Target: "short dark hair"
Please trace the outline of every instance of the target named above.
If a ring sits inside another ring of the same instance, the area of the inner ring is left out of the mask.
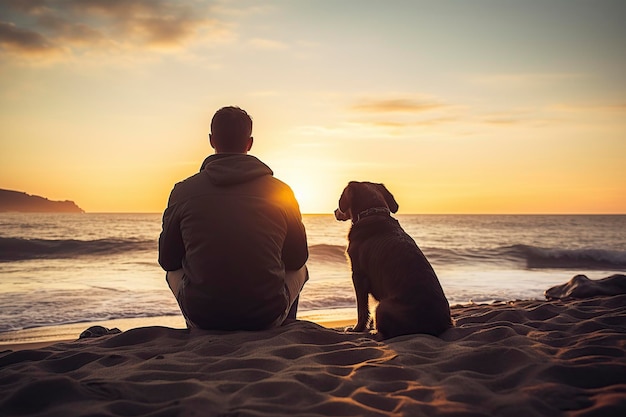
[[[252,132],[252,120],[246,111],[238,107],[232,106],[220,108],[214,115],[211,122],[211,131],[213,143],[216,149],[222,152],[245,152],[248,140],[251,136]]]

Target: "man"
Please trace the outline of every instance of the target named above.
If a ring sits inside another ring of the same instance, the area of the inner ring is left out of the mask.
[[[211,123],[210,143],[215,152],[203,161],[200,172],[175,185],[163,216],[163,228],[159,241],[159,263],[167,273],[166,278],[189,327],[225,330],[259,330],[281,325],[288,318],[295,318],[299,293],[309,276],[305,264],[308,257],[307,239],[298,204],[290,187],[275,178],[271,169],[254,156],[248,155],[253,143],[251,117],[239,107],[224,107],[216,112]]]

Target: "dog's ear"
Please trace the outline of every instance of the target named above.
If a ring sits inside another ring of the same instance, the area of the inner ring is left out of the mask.
[[[392,194],[388,191],[384,184],[378,184],[381,189],[383,193],[383,195],[388,206],[388,207],[392,213],[396,213],[398,211],[399,207],[399,206]]]
[[[339,200],[339,209],[344,213],[348,213],[352,199],[352,186],[354,182],[352,180],[346,187],[343,191],[341,196]]]

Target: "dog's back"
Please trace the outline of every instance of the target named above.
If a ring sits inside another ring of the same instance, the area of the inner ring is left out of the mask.
[[[448,302],[434,270],[415,242],[401,227],[397,220],[391,217],[362,222],[351,230],[349,235],[350,245],[348,251],[353,263],[352,267],[365,271],[369,278],[371,294],[380,301],[376,311],[376,326],[379,333],[385,338],[406,334],[421,333],[438,335],[452,326]]]

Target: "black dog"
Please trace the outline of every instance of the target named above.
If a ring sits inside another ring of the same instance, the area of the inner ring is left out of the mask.
[[[376,312],[376,327],[381,338],[388,338],[408,334],[424,333],[437,336],[452,326],[449,305],[434,270],[415,242],[402,228],[397,220],[390,216],[390,212],[397,213],[398,205],[393,196],[382,184],[351,181],[344,190],[339,201],[339,208],[334,212],[337,220],[352,220],[352,226],[348,235],[349,244],[347,251],[352,265],[352,276],[357,302],[358,321],[351,331],[361,332],[366,330],[370,321],[368,298],[370,293],[379,303]]]

